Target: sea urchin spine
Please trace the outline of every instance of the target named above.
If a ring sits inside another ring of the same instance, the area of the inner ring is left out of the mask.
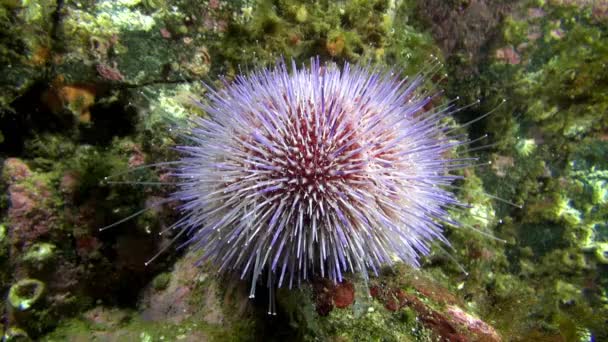
[[[238,272],[242,278],[251,279],[251,297],[254,296],[256,282],[263,272],[268,272],[268,287],[295,286],[315,273],[340,283],[345,272],[359,272],[367,279],[368,270],[376,274],[380,266],[399,260],[417,267],[419,256],[429,254],[429,244],[435,240],[445,241],[441,227],[442,222],[451,222],[446,208],[462,205],[446,187],[459,177],[450,172],[469,165],[469,159],[451,159],[451,151],[466,142],[449,136],[450,127],[442,120],[453,112],[451,105],[428,111],[431,96],[419,90],[423,78],[403,79],[398,75],[365,67],[346,65],[342,68],[321,65],[318,59],[311,59],[311,67],[297,69],[294,62],[290,73],[285,63],[245,76],[241,76],[221,90],[210,90],[207,103],[200,106],[209,116],[194,119],[186,136],[187,144],[177,147],[182,156],[174,173],[179,187],[170,197],[181,202],[182,219],[174,226],[189,235],[188,245],[203,250],[203,260],[211,260],[222,271]]]

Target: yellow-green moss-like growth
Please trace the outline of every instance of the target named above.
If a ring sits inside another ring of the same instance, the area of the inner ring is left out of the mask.
[[[490,67],[488,89],[500,89],[502,97],[508,97],[511,104],[507,111],[522,111],[524,124],[540,128],[543,133],[551,136],[562,144],[565,139],[572,139],[600,129],[608,124],[608,118],[605,114],[608,110],[608,77],[605,71],[605,62],[608,58],[608,32],[605,27],[597,22],[591,6],[553,6],[547,5],[543,7],[531,7],[520,10],[536,14],[531,16],[509,17],[505,22],[502,41],[495,44],[494,62]],[[493,126],[500,125],[501,121],[495,121]],[[504,133],[506,127],[500,127]]]
[[[11,286],[8,296],[9,302],[13,308],[22,311],[30,310],[29,309],[41,300],[45,291],[45,284],[41,281],[36,279],[26,278],[19,281]]]
[[[3,341],[10,342],[16,342],[20,341],[21,342],[30,341],[30,339],[28,335],[24,330],[20,328],[15,326],[10,326],[12,327],[7,328],[3,336]]]
[[[237,65],[256,66],[272,64],[281,56],[287,59],[293,58],[303,61],[314,55],[319,55],[324,59],[333,59],[340,63],[344,61],[359,62],[370,61],[408,69],[404,71],[419,70],[421,66],[427,63],[431,54],[438,54],[439,51],[428,34],[423,33],[414,28],[408,19],[412,5],[408,2],[398,2],[386,0],[355,0],[340,2],[305,2],[290,0],[271,1],[263,0],[244,4],[241,8],[234,8],[235,20],[229,23],[225,31],[217,34],[217,40],[206,40],[214,47],[210,48],[212,60],[222,61],[229,74],[235,74]]]
[[[605,254],[604,244],[608,239],[608,208],[605,204],[608,198],[608,164],[605,157],[608,153],[608,145],[605,141],[605,128],[608,124],[608,78],[605,62],[608,58],[608,32],[605,19],[600,18],[592,2],[531,1],[521,3],[504,22],[502,37],[491,47],[490,62],[480,79],[489,98],[488,103],[496,103],[506,97],[506,105],[498,108],[492,118],[485,123],[484,131],[492,135],[497,144],[493,152],[493,167],[479,172],[489,192],[525,205],[521,211],[515,213],[496,205],[498,215],[506,222],[500,229],[500,236],[513,243],[506,246],[506,254],[512,263],[510,270],[500,270],[514,275],[497,275],[495,287],[485,287],[489,297],[500,297],[507,301],[521,300],[518,291],[504,291],[512,279],[523,279],[518,286],[522,292],[533,293],[532,298],[543,298],[543,304],[526,308],[547,319],[536,324],[570,339],[579,338],[592,330],[598,340],[608,337],[599,316],[606,315],[608,308],[599,304],[606,299],[600,290],[587,296],[571,296],[585,292],[592,278],[595,286],[603,286],[608,280],[602,271]],[[518,333],[525,337],[527,327],[516,319],[506,319],[498,313],[490,313],[511,326],[522,328]],[[501,310],[508,313],[505,303]],[[521,316],[511,313],[511,317]]]
[[[56,247],[53,243],[39,242],[31,246],[22,257],[24,261],[34,264],[39,265],[43,265],[47,263],[53,259]]]

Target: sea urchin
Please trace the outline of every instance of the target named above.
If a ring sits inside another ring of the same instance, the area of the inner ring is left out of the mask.
[[[282,61],[274,68],[239,77],[221,90],[210,90],[206,104],[199,104],[209,116],[194,119],[186,137],[188,144],[177,147],[182,156],[174,173],[179,185],[170,198],[181,202],[182,218],[173,226],[190,235],[187,245],[203,250],[203,260],[210,260],[222,271],[233,271],[250,280],[252,298],[257,280],[265,272],[268,287],[295,286],[315,273],[340,283],[345,272],[357,272],[367,278],[369,271],[376,273],[380,266],[399,260],[417,267],[419,256],[429,254],[429,244],[435,240],[445,241],[441,228],[442,222],[451,222],[446,208],[461,205],[454,195],[444,187],[459,178],[450,171],[468,165],[468,159],[451,158],[453,148],[466,143],[450,136],[450,128],[442,120],[453,112],[451,105],[428,110],[432,96],[420,90],[422,75],[410,80],[368,67],[352,67],[347,64],[342,68],[321,65],[318,59],[311,59],[310,67],[296,68],[294,62],[291,72]]]

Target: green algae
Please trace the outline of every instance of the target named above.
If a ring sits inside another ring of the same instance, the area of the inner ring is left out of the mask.
[[[544,134],[549,135],[559,143],[565,143],[564,139],[575,138],[607,124],[604,114],[608,107],[608,100],[605,96],[607,80],[604,71],[604,62],[608,56],[606,45],[608,35],[603,27],[592,22],[592,13],[590,8],[556,7],[547,6],[541,10],[546,12],[543,17],[531,20],[518,20],[511,18],[505,22],[504,35],[504,42],[517,46],[527,44],[519,52],[525,60],[520,64],[512,65],[497,61],[491,65],[488,75],[495,76],[492,87],[501,87],[502,92],[512,92],[512,96],[508,95],[513,104],[511,108],[522,108],[526,125],[534,125],[541,128]],[[512,34],[513,29],[521,33],[516,35]],[[503,86],[508,78],[509,87]]]
[[[43,341],[62,341],[68,338],[91,338],[142,341],[175,341],[185,339],[247,341],[254,340],[255,324],[255,317],[251,317],[250,313],[242,311],[243,302],[234,299],[234,292],[228,292],[222,279],[211,277],[196,277],[199,271],[192,263],[200,256],[195,253],[189,253],[175,264],[174,273],[162,273],[151,281],[150,287],[152,291],[150,300],[166,301],[166,298],[172,298],[167,309],[150,316],[145,307],[140,307],[138,311],[98,305],[76,317],[62,321],[55,330],[41,339]],[[188,293],[189,297],[184,297],[184,293]],[[244,303],[248,300],[243,297]]]
[[[355,315],[347,310],[333,310],[324,322],[324,327],[332,337],[347,341],[377,340],[392,341],[433,341],[434,339],[430,332],[416,322],[415,313],[408,309],[401,309],[399,312],[387,314],[385,308],[381,305],[374,303],[366,312],[360,315]]]
[[[608,264],[608,242],[599,242],[594,245],[595,253],[595,254],[598,261],[599,262],[603,264]]]
[[[103,182],[104,177],[124,171],[127,167],[127,153],[133,153],[136,149],[130,140],[115,140],[111,148],[76,145],[70,142],[70,138],[56,134],[40,136],[26,150],[37,158],[32,158],[32,169],[26,178],[17,182],[13,187],[32,200],[32,207],[28,208],[29,216],[12,216],[8,223],[14,231],[11,235],[10,245],[13,249],[12,265],[33,274],[42,281],[49,284],[47,292],[49,300],[18,318],[19,326],[36,338],[58,325],[58,318],[72,312],[77,312],[91,306],[93,293],[87,288],[89,280],[99,276],[95,272],[105,273],[106,280],[111,272],[121,272],[102,249],[101,238],[97,236],[97,229],[141,208],[144,196],[144,192],[130,186],[107,187]],[[158,227],[158,219],[152,214],[137,220],[137,229],[129,234],[150,235],[150,231]],[[66,274],[60,281],[70,284],[67,292],[55,284],[58,280],[46,265],[51,264],[61,270],[74,269],[73,273]],[[92,199],[104,197],[111,203],[108,207],[97,205],[85,221],[81,219],[82,209],[90,205]],[[37,217],[31,215],[42,215],[45,219],[31,226],[26,220]],[[146,170],[136,176],[146,177]],[[18,297],[8,297],[17,304]],[[75,263],[84,265],[75,268]],[[140,244],[138,248],[147,248]]]
[[[409,72],[424,63],[431,54],[438,53],[430,37],[414,29],[405,16],[409,4],[384,0],[364,1],[302,3],[298,1],[285,0],[274,2],[264,0],[251,5],[233,9],[243,20],[231,24],[226,31],[216,34],[217,39],[208,40],[213,61],[221,60],[230,75],[236,72],[234,68],[239,65],[260,66],[273,64],[281,56],[288,60],[293,58],[299,61],[305,61],[311,56],[319,55],[323,58],[333,58],[355,62],[371,61],[393,65],[404,66]]]
[[[430,331],[420,324],[416,318],[416,314],[408,307],[402,308],[395,312],[388,311],[383,304],[368,297],[368,285],[356,280],[355,303],[344,309],[335,308],[325,316],[320,316],[315,309],[315,304],[311,300],[313,296],[310,286],[304,286],[300,289],[289,291],[280,288],[277,299],[289,318],[289,325],[294,329],[299,339],[305,341],[328,340],[356,341],[367,340],[402,341],[433,341],[433,336]]]
[[[9,239],[7,235],[8,231],[6,224],[0,222],[0,271],[0,289],[6,290],[10,285],[12,274],[8,272],[10,259],[9,258]],[[4,297],[0,299],[0,305],[6,305],[6,298]]]
[[[163,290],[167,288],[171,279],[171,274],[169,273],[161,273],[154,278],[152,284],[155,290]]]
[[[491,154],[482,155],[482,160],[492,164],[474,171],[466,170],[463,182],[459,186],[458,194],[471,208],[451,213],[464,228],[448,227],[447,236],[454,249],[451,253],[461,264],[460,268],[437,251],[430,258],[432,269],[441,264],[441,269],[431,270],[438,280],[447,275],[451,280],[451,289],[467,298],[469,307],[476,308],[486,320],[493,321],[505,336],[536,336],[557,334],[569,339],[606,333],[597,317],[606,311],[606,307],[598,304],[607,300],[604,291],[589,291],[589,277],[598,277],[598,269],[604,261],[604,243],[607,237],[605,162],[606,148],[604,135],[606,104],[603,97],[606,81],[601,60],[606,60],[606,32],[604,27],[595,23],[589,8],[548,5],[542,8],[544,16],[524,19],[515,13],[503,22],[503,38],[494,48],[513,45],[520,61],[495,58],[480,76],[485,94],[490,94],[483,105],[486,111],[496,109],[481,131],[491,133],[497,146]],[[547,319],[532,326],[517,317],[525,317],[530,311]],[[497,200],[489,200],[485,193],[489,193],[523,206],[522,210]],[[530,34],[538,31],[543,34],[534,42]],[[463,267],[468,273],[466,280],[460,282]],[[589,298],[579,296],[586,291],[593,293]],[[594,283],[606,284],[600,275]],[[506,241],[483,236],[484,232]],[[504,98],[507,104],[495,108]]]
[[[26,252],[22,257],[23,261],[37,265],[43,265],[50,262],[54,258],[54,254],[56,247],[53,243],[39,242],[32,245]]]
[[[127,320],[110,329],[101,325],[92,324],[88,321],[80,319],[72,319],[64,323],[53,332],[40,340],[43,341],[52,342],[79,338],[88,339],[92,336],[102,339],[105,338],[114,338],[119,340],[132,341],[176,341],[185,339],[189,337],[200,340],[217,340],[248,341],[252,340],[247,334],[247,328],[243,327],[231,331],[219,325],[211,325],[195,320],[188,321],[177,324],[158,322],[147,322],[138,318],[134,313],[130,312],[126,317]]]
[[[56,1],[52,0],[31,1],[27,0],[8,0],[0,2],[0,28],[3,33],[0,39],[0,65],[3,66],[0,85],[0,110],[10,109],[10,104],[17,98],[25,93],[29,88],[39,81],[46,67],[52,46],[52,36],[54,21],[51,16],[56,8]]]
[[[531,311],[548,318],[532,328],[512,320],[501,323],[500,313],[486,312],[505,331],[525,336],[543,329],[568,339],[581,338],[593,331],[596,337],[606,333],[596,315],[601,315],[607,308],[596,304],[605,300],[605,293],[596,290],[590,297],[580,297],[589,285],[589,274],[594,274],[597,283],[606,283],[598,269],[603,262],[604,224],[608,218],[605,208],[605,158],[600,157],[608,152],[601,136],[606,123],[605,114],[608,102],[604,95],[607,84],[602,61],[608,57],[606,28],[596,23],[590,8],[549,4],[537,9],[533,3],[520,11],[537,14],[530,17],[514,14],[504,21],[502,40],[495,43],[496,55],[480,79],[487,81],[489,93],[498,98],[507,98],[507,105],[497,109],[494,119],[487,122],[484,128],[495,137],[498,147],[493,157],[494,167],[479,173],[485,186],[490,192],[524,205],[520,213],[498,207],[497,212],[505,223],[498,227],[498,236],[510,242],[503,250],[512,266],[498,269],[496,284],[487,297],[501,298],[500,309],[518,318],[517,308],[508,309],[504,302],[518,298],[540,298],[534,306],[522,305],[520,309]],[[517,59],[506,60],[499,51],[507,46],[514,47]],[[508,274],[524,276],[524,282]]]
[[[6,225],[4,224],[0,224],[0,243],[4,243],[6,240],[5,240],[7,232]]]
[[[132,141],[115,139],[110,149],[98,148],[88,145],[75,146],[67,136],[46,134],[32,140],[26,147],[29,154],[36,156],[32,160],[32,165],[39,170],[23,182],[24,186],[35,194],[40,192],[40,184],[45,184],[46,191],[37,206],[46,210],[59,214],[59,220],[53,222],[54,227],[51,231],[56,234],[63,230],[72,228],[70,224],[65,222],[61,211],[54,209],[64,206],[66,199],[66,190],[76,203],[83,203],[93,196],[104,196],[107,201],[99,203],[105,205],[97,207],[99,216],[109,215],[116,217],[120,216],[122,212],[135,211],[140,208],[140,204],[143,200],[141,191],[135,191],[131,185],[108,187],[103,184],[105,177],[120,173],[128,167],[125,155],[134,152],[135,146]],[[71,188],[64,188],[59,191],[66,176],[70,178],[72,183]],[[153,177],[151,173],[144,170],[133,175],[140,178]],[[66,160],[65,155],[71,156]]]

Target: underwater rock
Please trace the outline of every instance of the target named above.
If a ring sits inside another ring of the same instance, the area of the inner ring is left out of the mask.
[[[52,57],[52,37],[56,21],[53,14],[57,7],[57,1],[52,0],[26,1],[17,0],[0,2],[0,27],[2,27],[2,39],[0,39],[0,112],[11,112],[10,104],[20,96],[24,95],[29,89],[37,83],[43,81]]]
[[[502,340],[497,331],[492,326],[478,318],[466,312],[461,308],[457,306],[449,306],[446,311],[446,313],[452,320],[454,322],[462,326],[475,336],[476,341],[477,340],[490,342],[491,341],[500,341]]]
[[[23,181],[30,177],[32,173],[27,165],[21,160],[17,158],[7,158],[4,162],[3,168],[3,172],[6,178],[7,182],[11,183],[12,182],[16,182]]]
[[[24,162],[14,158],[9,158],[4,162],[3,177],[7,182],[10,206],[8,211],[9,231],[12,246],[18,250],[23,250],[43,237],[48,237],[52,230],[59,222],[55,198],[47,179],[39,175],[34,174]]]
[[[50,341],[63,340],[76,341],[83,338],[88,340],[92,337],[102,340],[117,340],[121,341],[142,340],[193,341],[222,340],[243,341],[250,340],[253,333],[253,324],[255,320],[245,288],[235,279],[225,279],[206,273],[201,273],[201,268],[195,265],[199,257],[196,253],[189,253],[176,262],[171,272],[162,274],[162,280],[154,278],[142,292],[136,310],[128,309],[121,309],[111,306],[98,305],[87,311],[63,323],[43,339]],[[160,281],[163,285],[157,286]]]
[[[179,323],[189,320],[193,320],[213,325],[229,325],[235,317],[225,317],[228,313],[239,316],[244,314],[248,305],[245,293],[235,289],[229,290],[222,286],[222,278],[212,273],[207,273],[197,265],[197,253],[188,253],[174,265],[173,270],[164,276],[163,286],[158,286],[160,281],[156,278],[142,291],[141,298],[138,304],[142,319],[146,321]],[[238,310],[227,310],[231,305],[225,306],[227,301],[233,301],[237,306]],[[239,295],[243,295],[239,300]]]
[[[72,115],[75,122],[86,124],[91,122],[91,108],[95,103],[97,90],[94,85],[82,83],[66,84],[63,76],[58,76],[44,92],[41,96],[41,100],[49,109],[54,114],[60,116],[64,111]]]
[[[101,0],[85,4],[65,2],[62,9],[62,17],[58,29],[65,52],[57,57],[56,69],[68,84],[94,81],[99,84],[121,84],[140,85],[158,82],[173,82],[205,76],[209,70],[211,60],[208,53],[198,44],[204,41],[200,32],[188,32],[191,25],[184,25],[183,20],[192,20],[181,12],[187,4],[182,2],[126,1]],[[145,50],[145,58],[140,57]]]
[[[435,283],[422,274],[416,274],[412,281],[405,280],[406,284],[417,290],[413,293],[408,292],[399,287],[395,287],[384,285],[373,285],[369,290],[373,298],[383,303],[387,311],[397,312],[405,308],[411,308],[424,327],[431,330],[440,340],[459,341],[477,340],[490,341],[501,341],[502,339],[494,327],[462,309],[460,301],[447,289]]]
[[[436,341],[501,341],[502,338],[496,328],[481,319],[460,299],[458,294],[435,281],[425,270],[416,270],[404,265],[399,265],[366,282],[361,279],[349,279],[343,283],[335,285],[321,279],[315,280],[310,286],[301,291],[279,291],[278,301],[290,319],[291,325],[295,327],[297,336],[303,336],[307,339],[357,341],[382,339],[392,341]],[[339,307],[342,298],[349,304]]]

